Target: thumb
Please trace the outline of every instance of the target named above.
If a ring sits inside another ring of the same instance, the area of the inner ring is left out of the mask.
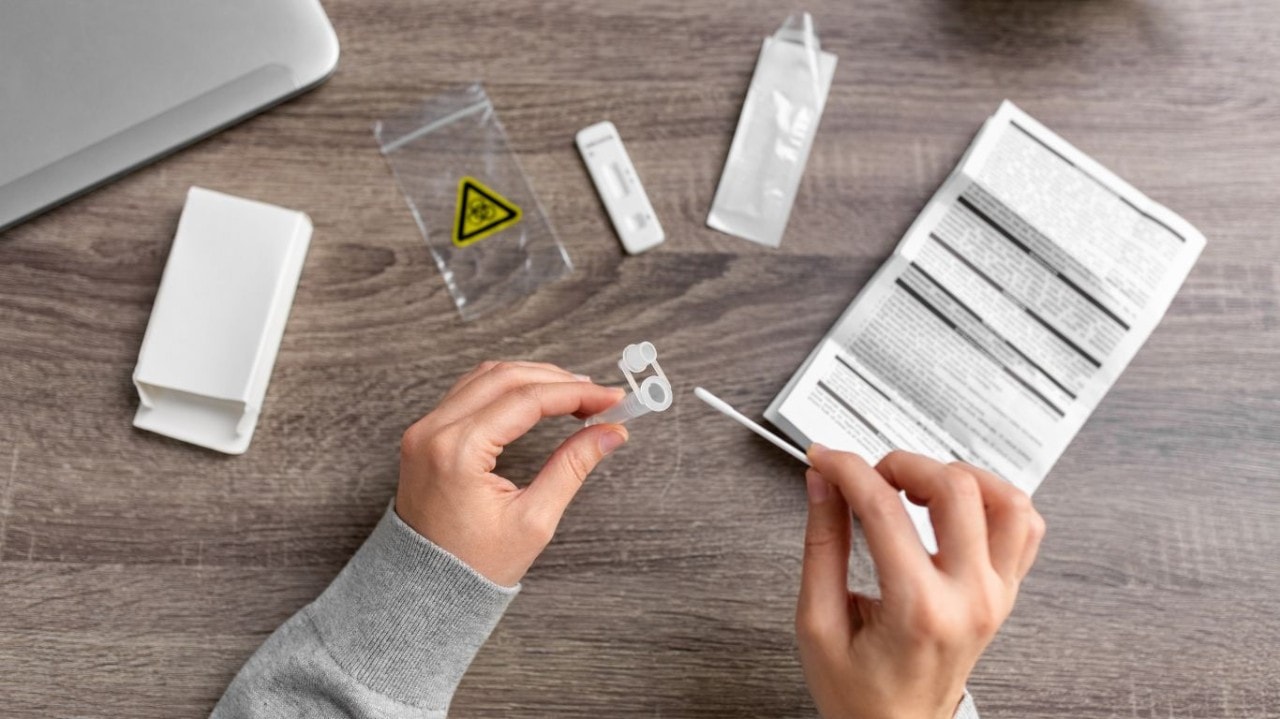
[[[558,521],[590,473],[603,458],[626,442],[628,438],[627,430],[619,424],[601,424],[582,429],[563,442],[552,455],[537,476],[524,492],[527,509],[553,525]]]
[[[800,592],[798,598],[796,624],[802,640],[822,642],[833,640],[847,642],[851,631],[848,597],[848,566],[851,542],[850,538],[851,524],[849,508],[839,491],[815,470],[810,469],[806,474],[809,502]]]

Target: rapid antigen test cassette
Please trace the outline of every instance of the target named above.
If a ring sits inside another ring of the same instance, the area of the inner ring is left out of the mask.
[[[665,238],[664,232],[614,124],[606,121],[585,128],[576,135],[575,142],[624,248],[630,254],[638,254],[661,244]]]

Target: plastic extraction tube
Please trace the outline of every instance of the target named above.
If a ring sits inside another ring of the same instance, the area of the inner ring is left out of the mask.
[[[663,378],[654,376],[645,379],[640,385],[639,392],[630,392],[616,405],[587,419],[586,426],[591,426],[603,423],[623,423],[651,412],[661,412],[670,407],[673,398],[670,386]]]

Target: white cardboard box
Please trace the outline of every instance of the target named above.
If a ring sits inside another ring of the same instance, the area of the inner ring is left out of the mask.
[[[306,214],[194,187],[190,188],[141,347],[133,378],[141,400],[133,426],[229,454],[246,452],[255,429],[310,240],[313,226]]]

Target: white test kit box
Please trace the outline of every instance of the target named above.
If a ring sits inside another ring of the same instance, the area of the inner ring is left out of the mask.
[[[305,214],[192,186],[189,191],[148,324],[133,377],[140,401],[133,426],[228,454],[241,454],[247,450],[255,429],[312,234],[312,224]]]

